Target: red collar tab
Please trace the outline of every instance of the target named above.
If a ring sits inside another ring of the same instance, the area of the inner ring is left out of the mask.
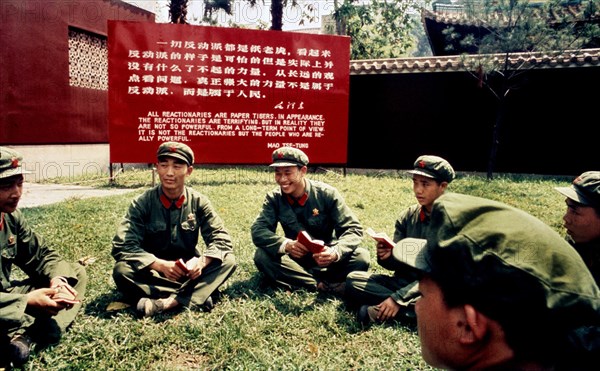
[[[300,206],[304,206],[306,203],[308,199],[308,193],[305,192],[300,198],[297,198],[297,199],[292,196],[287,194],[285,195],[287,200],[290,205],[294,205],[296,203],[300,205]]]
[[[163,193],[161,193],[160,198],[160,200],[162,204],[165,208],[170,209],[173,204],[176,208],[180,209],[181,207],[185,201],[185,195],[183,194],[175,201],[174,201],[170,199]]]
[[[428,216],[423,208],[421,208],[419,214],[419,218],[420,222],[424,222],[428,220],[429,217]]]
[[[3,230],[4,220],[4,213],[0,213],[0,231]]]

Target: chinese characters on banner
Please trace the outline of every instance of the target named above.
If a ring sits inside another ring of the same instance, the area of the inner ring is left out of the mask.
[[[164,141],[179,141],[188,144],[196,153],[196,162],[208,164],[262,164],[270,162],[270,155],[275,148],[288,145],[299,148],[307,153],[313,164],[346,164],[347,155],[349,70],[350,41],[348,37],[172,24],[160,24],[140,22],[108,21],[109,77],[109,127],[110,159],[112,163],[151,163],[155,161],[155,150]]]

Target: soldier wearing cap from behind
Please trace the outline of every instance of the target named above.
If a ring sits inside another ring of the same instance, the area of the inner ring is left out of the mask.
[[[178,142],[166,142],[159,146],[157,152],[157,171],[161,183],[133,200],[112,241],[112,254],[115,260],[113,279],[125,298],[135,304],[138,311],[144,316],[150,316],[179,307],[190,307],[207,311],[212,309],[220,294],[219,288],[234,272],[236,265],[232,242],[223,222],[206,196],[185,185],[185,181],[193,172],[194,154],[189,146]]]
[[[346,298],[350,307],[359,308],[357,315],[359,322],[365,325],[393,320],[414,319],[414,305],[419,295],[418,291],[417,278],[411,270],[406,270],[404,265],[397,262],[392,255],[392,250],[383,243],[377,243],[377,261],[381,266],[394,272],[394,276],[364,272],[352,272],[346,279]],[[415,160],[414,169],[407,172],[412,175],[413,183],[413,192],[418,202],[402,212],[396,222],[393,243],[407,237],[424,238],[429,230],[430,222],[429,216],[435,200],[445,193],[449,183],[453,181],[455,177],[454,170],[447,160],[438,156],[430,155],[422,155]]]
[[[19,367],[28,361],[34,343],[37,350],[58,343],[66,330],[73,321],[81,308],[87,281],[85,269],[81,265],[67,262],[53,249],[29,226],[21,212],[17,207],[23,192],[24,174],[31,173],[22,167],[22,156],[12,149],[0,146],[0,334],[0,367]],[[18,267],[27,278],[22,280],[11,279],[10,274],[13,267]]]
[[[450,193],[440,197],[434,204],[431,214],[430,232],[426,240],[402,239],[394,248],[393,255],[414,269],[419,278],[419,288],[421,295],[416,304],[417,325],[423,359],[435,368],[470,370],[592,370],[597,369],[600,355],[600,290],[578,253],[555,231],[533,216],[505,204],[477,197]]]
[[[296,148],[282,147],[272,153],[272,166],[278,187],[266,195],[261,211],[255,220],[251,228],[253,242],[257,247],[254,258],[255,266],[266,276],[267,280],[282,288],[291,289],[301,288],[331,293],[335,295],[344,295],[345,279],[349,272],[357,270],[367,271],[369,266],[369,255],[368,250],[359,246],[362,241],[363,229],[358,219],[348,206],[336,188],[322,182],[311,180],[306,177],[309,160],[304,152]],[[312,253],[296,239],[301,231],[306,231],[311,238],[323,241],[325,245],[324,252]],[[282,227],[284,236],[276,233],[278,223]]]
[[[570,187],[557,187],[555,189],[566,197],[566,203],[567,209],[563,218],[564,224],[567,234],[567,239],[581,255],[590,270],[594,276],[597,283],[600,284],[600,171],[586,171],[575,179]]]

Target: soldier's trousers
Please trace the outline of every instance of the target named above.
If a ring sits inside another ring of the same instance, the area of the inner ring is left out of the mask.
[[[43,345],[57,343],[66,330],[75,318],[82,306],[81,302],[68,309],[62,310],[55,316],[51,316],[26,312],[19,323],[7,329],[2,329],[2,332],[6,331],[5,335],[8,340],[14,336],[26,334],[31,337],[34,341]],[[76,263],[70,263],[76,273],[78,281],[74,288],[78,293],[78,299],[84,301],[87,282],[87,274],[84,267]],[[26,279],[22,281],[13,281],[13,287],[11,287],[10,292],[16,294],[26,294],[34,290],[45,287],[43,285],[36,282],[31,279]]]
[[[126,262],[116,262],[113,271],[113,278],[118,288],[127,300],[134,303],[142,297],[157,298],[174,297],[180,305],[193,307],[202,306],[205,302],[231,275],[235,270],[237,266],[234,253],[228,253],[223,261],[216,259],[203,268],[201,275],[196,280],[181,282],[169,280],[153,270],[147,269],[136,271]]]
[[[411,306],[419,298],[418,286],[418,282],[410,279],[394,276],[364,272],[351,272],[346,279],[346,300],[351,307],[358,307],[361,305],[378,305],[391,296],[398,304],[404,307]]]
[[[319,268],[312,256],[307,255],[301,259],[294,259],[286,254],[282,255],[272,256],[260,248],[255,249],[254,262],[259,271],[263,272],[267,278],[272,281],[278,286],[286,288],[302,288],[312,291],[316,290],[317,283],[323,281],[331,283],[344,282],[348,274],[353,271],[367,271],[369,267],[370,261],[368,250],[359,247],[355,249],[351,255],[332,264],[325,268]]]

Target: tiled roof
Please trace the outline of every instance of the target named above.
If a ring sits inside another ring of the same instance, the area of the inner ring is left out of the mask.
[[[430,45],[434,55],[441,56],[466,53],[475,55],[478,51],[477,42],[462,43],[463,39],[468,35],[479,41],[485,36],[490,34],[494,28],[502,27],[507,23],[506,15],[502,12],[493,12],[489,14],[481,11],[475,12],[475,17],[465,12],[464,5],[457,1],[447,3],[434,3],[435,12],[425,9],[421,9],[421,18],[429,40]],[[533,4],[531,0],[529,4],[534,16],[544,19],[551,25],[557,26],[564,23],[574,25],[577,30],[592,25],[600,26],[600,10],[597,6],[590,9],[586,4],[580,3],[554,7],[550,11],[539,5],[544,1],[540,0]],[[600,48],[600,36],[594,36],[584,44],[582,48]],[[449,39],[444,31],[452,26],[454,38]]]
[[[464,56],[431,56],[429,57],[360,60],[356,60],[350,61],[350,75],[389,74],[427,72],[449,72],[464,71]],[[510,62],[513,67],[517,67],[525,63],[536,68],[592,67],[600,67],[600,48],[595,49],[586,49],[574,52],[569,52],[558,55],[554,55],[535,53],[514,53],[510,55]],[[494,57],[499,60],[503,60],[505,54],[500,54]],[[480,58],[480,56],[474,55],[466,58]]]
[[[422,17],[426,17],[445,24],[480,25],[468,18],[464,11],[464,5],[458,3],[456,4],[435,4],[435,11],[431,11],[424,8],[421,9]],[[571,4],[561,7],[555,7],[551,13],[546,14],[542,12],[542,8],[533,6],[534,11],[540,16],[552,21],[567,20],[580,20],[584,18],[584,13],[590,9],[584,4],[578,3],[576,4]],[[590,19],[596,19],[600,18],[600,9],[593,7],[593,13],[586,16]]]

